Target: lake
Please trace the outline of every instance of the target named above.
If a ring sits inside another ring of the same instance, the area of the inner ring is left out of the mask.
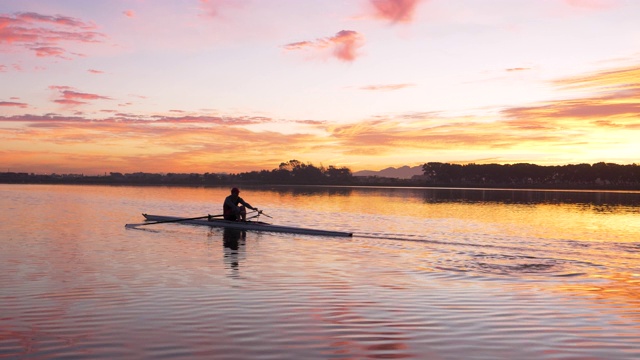
[[[263,232],[236,232],[213,228],[171,223],[126,229],[124,224],[144,222],[141,213],[190,217],[219,214],[228,188],[72,186],[66,185],[0,185],[1,224],[0,249],[0,358],[57,359],[91,358],[222,359],[640,359],[640,192],[615,192],[405,188],[308,187],[242,188],[241,197],[273,218],[259,218],[273,224],[354,232],[353,239]]]

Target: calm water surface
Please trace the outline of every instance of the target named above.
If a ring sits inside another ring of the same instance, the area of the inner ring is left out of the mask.
[[[200,188],[17,185],[0,185],[0,358],[53,359],[94,358],[317,359],[640,359],[640,192],[576,192],[442,189],[288,188],[245,189],[241,196],[273,217],[268,220],[278,224],[355,232],[352,239],[258,232],[237,232],[178,224],[160,224],[125,230],[124,224],[142,222],[141,212],[192,217],[220,213],[221,202],[229,189]]]

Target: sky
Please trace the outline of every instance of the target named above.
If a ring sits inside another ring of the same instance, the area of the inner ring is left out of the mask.
[[[427,162],[559,165],[604,162],[623,164],[640,163],[640,1],[632,0],[172,0],[0,0],[0,171],[97,175],[113,172],[233,173],[277,168],[280,163],[294,159],[317,166],[345,166],[354,171],[420,165]]]

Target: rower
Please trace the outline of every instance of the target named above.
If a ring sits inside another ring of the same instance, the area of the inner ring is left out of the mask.
[[[232,221],[246,221],[246,208],[257,211],[259,210],[243,200],[239,195],[240,191],[237,187],[231,188],[231,195],[227,196],[223,204],[223,215],[225,220]]]

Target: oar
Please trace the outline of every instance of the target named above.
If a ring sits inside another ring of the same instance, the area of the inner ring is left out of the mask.
[[[134,228],[140,226],[150,225],[164,223],[176,222],[192,220],[204,219],[208,219],[214,217],[219,217],[224,215],[208,215],[206,216],[195,217],[189,218],[183,218],[171,220],[167,220],[152,222],[145,223],[131,224],[127,224],[126,223],[125,228]]]
[[[246,220],[254,219],[255,218],[259,218],[260,215],[262,215],[266,216],[270,218],[272,218],[272,217],[266,214],[264,214],[262,210],[258,210],[256,207],[256,209],[250,212],[249,214],[256,213],[258,213],[257,214],[247,218]]]

